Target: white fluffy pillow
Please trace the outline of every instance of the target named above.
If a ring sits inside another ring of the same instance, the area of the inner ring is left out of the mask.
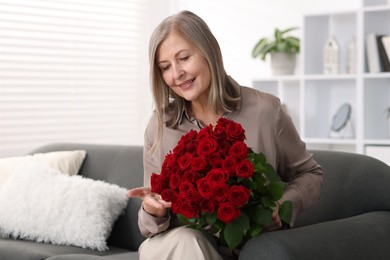
[[[38,153],[31,155],[4,158],[0,159],[0,190],[10,175],[13,170],[19,165],[26,164],[30,162],[36,162],[50,167],[56,169],[65,174],[72,175],[76,175],[78,172],[86,156],[86,151],[82,150],[76,150],[74,151],[60,151],[44,153]]]
[[[0,192],[0,236],[18,238],[40,242],[49,242],[54,244],[71,245],[103,251],[107,249],[106,240],[111,232],[113,223],[123,211],[128,201],[127,190],[116,185],[77,176],[65,175],[58,171],[35,163],[30,163],[16,169],[10,176]]]

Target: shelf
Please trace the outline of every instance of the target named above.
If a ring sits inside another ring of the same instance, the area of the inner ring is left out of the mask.
[[[372,12],[384,11],[389,10],[390,12],[390,6],[388,5],[376,5],[378,6],[374,6],[366,7],[362,10],[367,13]]]
[[[365,73],[364,72],[363,77],[369,79],[373,79],[378,78],[376,79],[385,78],[390,78],[390,72],[382,72],[380,73]]]
[[[377,145],[381,146],[382,145],[386,146],[390,146],[390,139],[380,139],[376,140],[370,139],[366,139],[365,142],[366,147],[368,145]]]
[[[388,3],[389,4],[388,0],[363,0],[363,8],[374,8],[383,7],[387,7]]]
[[[304,138],[305,142],[313,144],[328,144],[341,145],[339,144],[346,145],[355,145],[356,143],[356,139],[338,138]]]
[[[354,79],[356,78],[356,74],[334,74],[330,75],[322,74],[316,74],[312,75],[308,75],[304,76],[304,79],[309,80],[349,80]]]
[[[327,13],[310,14],[303,17],[301,48],[301,59],[302,69],[300,74],[265,78],[255,80],[253,85],[257,88],[278,96],[285,106],[301,136],[309,149],[324,149],[363,153],[367,145],[390,145],[390,120],[388,116],[390,105],[390,72],[368,73],[366,53],[365,52],[365,36],[371,33],[382,34],[390,34],[390,0],[364,0],[361,9]],[[331,35],[335,35],[339,46],[339,74],[323,74],[323,48],[327,39]],[[334,116],[340,106],[346,103],[350,104],[352,108],[350,118],[342,136],[351,138],[333,138],[330,131]],[[352,74],[347,73],[347,48],[349,41],[353,35],[356,39],[356,73]]]

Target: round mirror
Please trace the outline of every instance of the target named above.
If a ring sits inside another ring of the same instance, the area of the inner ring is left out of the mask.
[[[337,111],[333,118],[333,122],[331,127],[333,131],[337,131],[337,132],[341,130],[345,127],[347,123],[350,118],[352,109],[350,104],[343,104]]]

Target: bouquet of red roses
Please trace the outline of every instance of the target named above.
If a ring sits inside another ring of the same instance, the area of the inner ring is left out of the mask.
[[[151,177],[151,186],[152,192],[159,193],[164,201],[172,202],[171,211],[175,213],[183,224],[196,229],[205,229],[214,234],[218,235],[232,250],[241,245],[251,237],[261,234],[263,227],[271,223],[273,210],[277,205],[276,201],[281,198],[286,184],[279,180],[273,167],[267,163],[264,154],[254,153],[244,142],[245,138],[245,131],[240,124],[224,118],[220,118],[215,127],[209,126],[202,129],[198,132],[193,130],[182,136],[175,148],[166,155],[160,174],[153,173]],[[292,204],[288,201],[279,206],[279,214],[283,222],[289,223],[292,215]]]

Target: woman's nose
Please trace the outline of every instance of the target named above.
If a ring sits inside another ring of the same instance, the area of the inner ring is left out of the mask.
[[[173,66],[173,75],[175,79],[177,79],[181,78],[184,74],[185,73],[181,65],[177,64]]]

